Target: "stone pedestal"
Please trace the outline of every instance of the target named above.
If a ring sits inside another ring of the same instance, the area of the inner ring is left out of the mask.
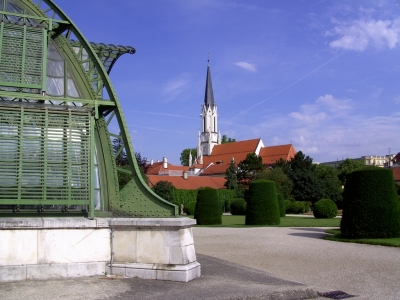
[[[94,276],[109,274],[122,275],[128,277],[134,277],[187,282],[200,276],[200,266],[196,260],[192,231],[191,227],[195,224],[195,220],[187,218],[144,218],[140,219],[128,218],[108,218],[91,220],[79,218],[6,218],[0,220],[0,281],[11,281],[29,279],[41,279],[67,277]]]

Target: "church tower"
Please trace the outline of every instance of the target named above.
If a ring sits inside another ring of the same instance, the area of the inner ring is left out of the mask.
[[[208,63],[207,70],[205,93],[204,103],[203,103],[200,116],[201,118],[201,132],[198,136],[198,147],[197,152],[198,158],[203,156],[207,156],[211,154],[214,146],[221,143],[221,138],[218,132],[217,113],[217,107],[214,100],[212,85],[210,67]]]

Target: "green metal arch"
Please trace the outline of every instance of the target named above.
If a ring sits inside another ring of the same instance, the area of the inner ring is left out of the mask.
[[[95,142],[100,171],[101,190],[103,202],[101,211],[94,211],[93,204],[90,208],[91,216],[97,215],[127,217],[169,217],[177,215],[177,207],[158,196],[149,188],[143,179],[136,161],[132,144],[124,116],[118,99],[107,72],[92,46],[65,13],[52,0],[19,0],[23,5],[39,15],[43,22],[47,23],[49,35],[48,39],[53,41],[62,52],[71,65],[71,71],[78,80],[83,94],[80,99],[64,99],[65,103],[81,102],[84,106],[93,108]],[[120,191],[119,187],[117,172],[120,171],[117,166],[111,142],[111,137],[117,137],[123,139],[123,149],[126,153],[130,168],[127,172],[133,177]],[[32,99],[37,100],[39,104],[45,101],[50,97],[43,95],[24,95]],[[114,133],[110,132],[110,124],[118,123],[118,132]],[[108,95],[108,99],[103,99],[104,92]],[[76,47],[72,48],[74,43]],[[111,66],[115,63],[115,59]]]

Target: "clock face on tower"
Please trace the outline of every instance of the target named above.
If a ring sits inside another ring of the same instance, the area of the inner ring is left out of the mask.
[[[203,154],[206,154],[206,151],[207,147],[205,145],[203,148]]]

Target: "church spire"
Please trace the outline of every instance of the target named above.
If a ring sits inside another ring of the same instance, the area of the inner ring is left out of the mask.
[[[209,60],[208,58],[207,74],[206,81],[205,94],[204,103],[207,107],[212,106],[214,106],[214,101],[213,90],[212,85],[210,68],[209,64]]]
[[[208,61],[207,72],[205,94],[204,101],[200,115],[202,119],[201,129],[201,133],[198,139],[198,149],[201,150],[196,153],[198,157],[202,155],[205,156],[211,155],[214,146],[220,144],[219,134],[218,133],[217,110],[217,106],[214,101],[214,97],[213,93],[209,60]]]

